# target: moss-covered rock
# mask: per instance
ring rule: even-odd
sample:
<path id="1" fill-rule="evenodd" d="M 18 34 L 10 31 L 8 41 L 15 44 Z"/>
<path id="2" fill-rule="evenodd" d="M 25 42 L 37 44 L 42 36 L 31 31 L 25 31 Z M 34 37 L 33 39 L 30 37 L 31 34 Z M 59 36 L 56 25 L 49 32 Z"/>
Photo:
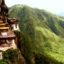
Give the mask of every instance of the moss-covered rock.
<path id="1" fill-rule="evenodd" d="M 21 54 L 19 50 L 9 50 L 3 53 L 4 59 L 5 60 L 9 63 L 7 64 L 25 64 L 25 60 Z"/>

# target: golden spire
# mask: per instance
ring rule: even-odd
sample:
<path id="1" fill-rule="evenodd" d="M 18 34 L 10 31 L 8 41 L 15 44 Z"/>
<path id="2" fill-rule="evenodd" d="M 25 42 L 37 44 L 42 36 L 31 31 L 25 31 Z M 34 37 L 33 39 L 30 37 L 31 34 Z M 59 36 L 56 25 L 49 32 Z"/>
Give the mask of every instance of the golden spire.
<path id="1" fill-rule="evenodd" d="M 3 0 L 0 0 L 0 6 L 2 2 L 2 1 Z"/>
<path id="2" fill-rule="evenodd" d="M 0 4 L 0 14 L 4 16 L 8 16 L 8 8 L 5 3 L 5 0 L 0 0 L 1 1 Z"/>

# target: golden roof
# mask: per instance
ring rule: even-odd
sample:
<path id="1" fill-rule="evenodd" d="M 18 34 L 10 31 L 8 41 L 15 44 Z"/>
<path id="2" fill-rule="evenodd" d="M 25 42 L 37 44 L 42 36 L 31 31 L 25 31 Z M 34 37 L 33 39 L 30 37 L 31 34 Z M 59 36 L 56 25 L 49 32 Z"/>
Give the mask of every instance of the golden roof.
<path id="1" fill-rule="evenodd" d="M 0 26 L 4 26 L 8 24 L 9 23 L 0 23 Z"/>
<path id="2" fill-rule="evenodd" d="M 11 21 L 8 21 L 13 23 L 14 22 L 18 22 L 16 18 L 9 18 L 7 19 Z"/>
<path id="3" fill-rule="evenodd" d="M 2 19 L 1 21 L 0 19 L 0 23 L 3 23 Z"/>
<path id="4" fill-rule="evenodd" d="M 5 23 L 1 23 L 0 26 L 5 26 L 6 24 Z"/>
<path id="5" fill-rule="evenodd" d="M 0 30 L 8 30 L 10 28 L 8 27 L 0 27 Z"/>
<path id="6" fill-rule="evenodd" d="M 7 18 L 10 20 L 18 20 L 15 18 Z"/>

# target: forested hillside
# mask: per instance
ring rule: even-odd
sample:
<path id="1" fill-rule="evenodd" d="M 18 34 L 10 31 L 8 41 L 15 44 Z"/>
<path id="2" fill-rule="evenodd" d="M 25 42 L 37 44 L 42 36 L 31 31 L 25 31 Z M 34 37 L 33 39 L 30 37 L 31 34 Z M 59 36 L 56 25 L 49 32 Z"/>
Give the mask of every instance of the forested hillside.
<path id="1" fill-rule="evenodd" d="M 28 64 L 64 64 L 64 18 L 62 17 L 57 16 L 44 10 L 42 10 L 31 8 L 27 6 L 16 5 L 12 7 L 11 7 L 9 11 L 10 18 L 11 17 L 16 17 L 18 19 L 20 27 L 21 33 L 21 42 L 19 42 L 19 48 L 21 51 L 21 52 Z"/>

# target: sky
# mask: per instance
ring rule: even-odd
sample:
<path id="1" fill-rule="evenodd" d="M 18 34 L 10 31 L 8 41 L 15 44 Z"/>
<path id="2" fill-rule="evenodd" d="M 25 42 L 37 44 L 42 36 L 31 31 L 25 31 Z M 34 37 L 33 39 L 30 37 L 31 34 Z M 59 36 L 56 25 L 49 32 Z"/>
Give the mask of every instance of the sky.
<path id="1" fill-rule="evenodd" d="M 64 0 L 5 0 L 5 1 L 8 7 L 9 6 L 10 7 L 16 4 L 21 4 L 30 6 L 30 7 L 42 9 L 46 10 L 55 14 L 60 14 L 64 13 Z"/>

